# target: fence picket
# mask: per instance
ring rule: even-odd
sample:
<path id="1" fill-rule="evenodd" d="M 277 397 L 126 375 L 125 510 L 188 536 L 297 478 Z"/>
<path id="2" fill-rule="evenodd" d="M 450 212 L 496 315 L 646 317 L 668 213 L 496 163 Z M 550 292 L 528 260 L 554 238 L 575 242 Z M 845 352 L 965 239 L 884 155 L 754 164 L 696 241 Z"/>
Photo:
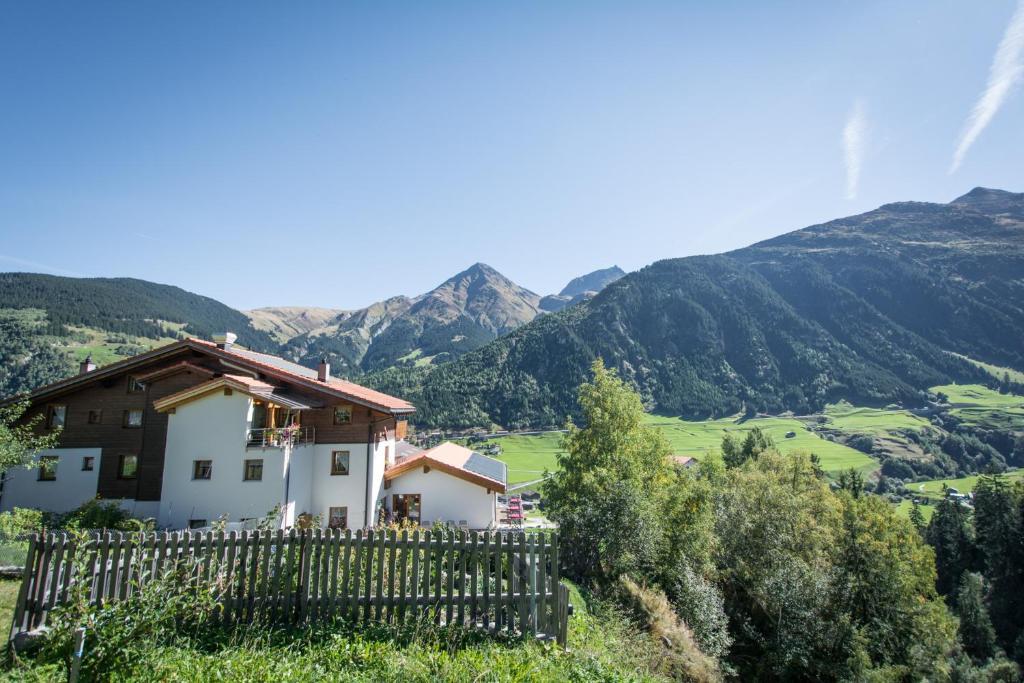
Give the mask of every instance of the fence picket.
<path id="1" fill-rule="evenodd" d="M 26 610 L 29 597 L 29 587 L 32 580 L 34 567 L 37 561 L 37 555 L 38 535 L 34 534 L 30 537 L 26 557 L 25 566 L 12 620 L 11 636 L 25 627 Z M 66 576 L 64 584 L 68 582 Z"/>
<path id="2" fill-rule="evenodd" d="M 271 589 L 270 620 L 276 621 L 281 610 L 281 588 L 283 569 L 283 559 L 285 555 L 284 544 L 284 533 L 282 529 L 277 529 L 274 536 L 275 548 L 273 562 L 273 580 Z"/>
<path id="3" fill-rule="evenodd" d="M 367 532 L 365 542 L 366 549 L 365 556 L 365 583 L 364 587 L 365 597 L 363 620 L 368 621 L 371 616 L 372 603 L 373 571 L 373 562 L 375 543 L 375 537 L 374 532 L 372 529 Z"/>
<path id="4" fill-rule="evenodd" d="M 295 562 L 296 540 L 297 536 L 296 529 L 292 528 L 289 532 L 287 542 L 287 553 L 284 570 L 284 599 L 282 607 L 282 617 L 286 622 L 291 623 L 294 617 L 293 601 L 295 570 L 294 566 Z"/>
<path id="5" fill-rule="evenodd" d="M 468 553 L 467 542 L 467 534 L 465 530 L 460 530 L 459 544 L 460 548 L 457 563 L 459 571 L 459 578 L 458 593 L 459 597 L 458 606 L 458 615 L 457 620 L 460 625 L 465 625 L 465 610 L 467 557 Z"/>
<path id="6" fill-rule="evenodd" d="M 469 564 L 470 578 L 470 622 L 475 626 L 477 622 L 478 612 L 478 586 L 477 582 L 478 570 L 477 564 L 478 554 L 477 548 L 478 536 L 476 531 L 470 531 L 470 538 Z"/>
<path id="7" fill-rule="evenodd" d="M 482 627 L 486 630 L 490 630 L 491 621 L 489 612 L 490 608 L 491 555 L 490 554 L 490 531 L 484 531 L 483 536 L 481 584 L 483 584 Z"/>
<path id="8" fill-rule="evenodd" d="M 413 531 L 411 551 L 412 553 L 412 564 L 410 580 L 410 600 L 409 611 L 413 620 L 417 620 L 419 616 L 418 602 L 419 584 L 420 552 L 420 534 L 418 529 Z"/>
<path id="9" fill-rule="evenodd" d="M 453 620 L 453 589 L 456 566 L 455 547 L 455 532 L 449 531 L 447 535 L 447 558 L 446 593 L 445 604 L 446 602 L 445 619 L 445 625 L 451 625 Z"/>
<path id="10" fill-rule="evenodd" d="M 308 581 L 306 593 L 308 597 L 308 605 L 304 615 L 306 620 L 315 619 L 318 614 L 318 609 L 320 574 L 320 563 L 322 556 L 322 530 L 318 528 L 307 533 L 307 543 L 313 547 L 306 553 L 310 560 L 304 576 L 308 577 Z"/>
<path id="11" fill-rule="evenodd" d="M 397 532 L 393 529 L 389 531 L 388 544 L 390 552 L 388 554 L 388 566 L 387 585 L 388 591 L 386 620 L 390 623 L 395 622 L 395 585 L 397 577 L 396 572 L 396 567 L 397 557 L 399 550 L 397 544 Z"/>
<path id="12" fill-rule="evenodd" d="M 378 535 L 377 541 L 378 545 L 377 557 L 378 567 L 377 565 L 374 619 L 378 622 L 382 620 L 382 612 L 384 600 L 383 580 L 385 571 L 385 556 L 386 550 L 385 543 L 387 535 L 387 531 L 381 531 Z"/>
<path id="13" fill-rule="evenodd" d="M 348 611 L 350 591 L 349 581 L 350 573 L 350 560 L 352 548 L 352 537 L 351 530 L 346 529 L 342 541 L 344 548 L 344 557 L 342 567 L 342 573 L 341 598 L 340 613 L 346 618 L 350 617 Z"/>
<path id="14" fill-rule="evenodd" d="M 357 530 L 354 541 L 354 558 L 352 566 L 352 582 L 351 587 L 347 592 L 350 602 L 351 615 L 350 619 L 353 623 L 358 621 L 360 611 L 359 608 L 359 599 L 361 588 L 361 570 L 363 559 L 363 530 Z"/>

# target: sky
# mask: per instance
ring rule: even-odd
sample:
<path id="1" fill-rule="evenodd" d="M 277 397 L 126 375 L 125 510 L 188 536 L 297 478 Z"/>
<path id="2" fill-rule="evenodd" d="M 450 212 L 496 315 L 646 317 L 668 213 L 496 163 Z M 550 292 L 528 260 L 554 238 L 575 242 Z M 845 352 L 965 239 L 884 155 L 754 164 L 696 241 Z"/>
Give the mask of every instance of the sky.
<path id="1" fill-rule="evenodd" d="M 798 228 L 903 200 L 947 202 L 979 185 L 1024 192 L 1024 0 L 911 0 L 803 2 L 266 2 L 103 2 L 11 0 L 0 5 L 0 269 L 77 276 L 126 276 L 173 284 L 242 309 L 283 304 L 354 308 L 397 294 L 418 295 L 476 262 L 485 262 L 540 295 L 556 292 L 577 275 L 614 264 L 631 271 L 663 258 L 727 251 Z"/>

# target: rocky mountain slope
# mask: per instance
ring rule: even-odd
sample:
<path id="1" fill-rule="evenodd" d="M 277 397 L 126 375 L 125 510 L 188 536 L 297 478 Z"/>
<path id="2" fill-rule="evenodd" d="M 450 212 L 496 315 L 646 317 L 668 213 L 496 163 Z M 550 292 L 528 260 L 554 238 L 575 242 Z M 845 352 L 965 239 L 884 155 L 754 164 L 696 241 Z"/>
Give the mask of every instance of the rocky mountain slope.
<path id="1" fill-rule="evenodd" d="M 540 297 L 510 280 L 486 264 L 478 263 L 447 280 L 429 292 L 413 298 L 398 296 L 357 311 L 343 313 L 288 341 L 282 348 L 283 354 L 299 362 L 312 364 L 322 357 L 327 357 L 340 372 L 352 375 L 397 364 L 418 364 L 438 362 L 459 356 L 528 322 L 538 315 Z"/>
<path id="2" fill-rule="evenodd" d="M 284 343 L 289 340 L 323 326 L 333 319 L 338 318 L 347 312 L 340 309 L 294 306 L 283 306 L 281 307 L 267 307 L 244 311 L 256 329 L 264 331 L 271 335 L 277 342 Z"/>
<path id="3" fill-rule="evenodd" d="M 540 307 L 547 312 L 555 312 L 569 306 L 577 304 L 594 296 L 608 285 L 622 277 L 626 274 L 617 265 L 609 268 L 597 270 L 585 275 L 573 279 L 556 295 L 549 295 L 541 298 Z"/>

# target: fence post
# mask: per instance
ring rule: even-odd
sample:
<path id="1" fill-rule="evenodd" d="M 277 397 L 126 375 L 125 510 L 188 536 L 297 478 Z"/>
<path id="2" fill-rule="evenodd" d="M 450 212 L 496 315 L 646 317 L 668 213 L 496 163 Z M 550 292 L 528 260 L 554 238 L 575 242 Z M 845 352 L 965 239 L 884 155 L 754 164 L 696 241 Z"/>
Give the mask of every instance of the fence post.
<path id="1" fill-rule="evenodd" d="M 30 537 L 21 584 L 19 591 L 12 621 L 10 636 L 13 637 L 20 629 L 24 621 L 28 596 L 29 585 L 31 581 L 36 558 L 36 551 L 39 538 L 39 534 L 32 534 Z"/>

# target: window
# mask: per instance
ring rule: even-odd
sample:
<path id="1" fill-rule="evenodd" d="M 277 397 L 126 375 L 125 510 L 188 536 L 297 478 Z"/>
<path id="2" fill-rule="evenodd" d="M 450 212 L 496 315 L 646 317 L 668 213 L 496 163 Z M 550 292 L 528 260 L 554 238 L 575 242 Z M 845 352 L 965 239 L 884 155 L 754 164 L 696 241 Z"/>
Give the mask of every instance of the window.
<path id="1" fill-rule="evenodd" d="M 47 417 L 47 427 L 53 429 L 65 426 L 67 407 L 63 405 L 53 405 L 49 407 Z"/>
<path id="2" fill-rule="evenodd" d="M 88 424 L 92 425 L 101 424 L 102 420 L 102 410 L 98 409 L 90 409 L 88 415 Z"/>
<path id="3" fill-rule="evenodd" d="M 263 472 L 263 459 L 248 459 L 244 461 L 244 468 L 243 481 L 261 481 Z"/>
<path id="4" fill-rule="evenodd" d="M 138 455 L 123 454 L 119 456 L 118 478 L 123 479 L 136 479 L 138 464 Z"/>
<path id="5" fill-rule="evenodd" d="M 41 456 L 39 462 L 40 466 L 38 476 L 38 481 L 55 481 L 57 477 L 57 466 L 59 458 L 56 456 Z"/>
<path id="6" fill-rule="evenodd" d="M 92 456 L 84 456 L 82 460 L 82 471 L 93 471 L 94 467 L 94 462 L 95 458 Z"/>
<path id="7" fill-rule="evenodd" d="M 188 522 L 188 529 L 200 529 L 208 526 L 207 520 L 203 519 L 190 519 Z"/>
<path id="8" fill-rule="evenodd" d="M 332 451 L 331 470 L 331 475 L 349 475 L 349 451 Z"/>
<path id="9" fill-rule="evenodd" d="M 123 416 L 123 426 L 126 428 L 139 428 L 142 426 L 143 418 L 143 409 L 131 409 L 129 410 L 125 410 Z"/>
<path id="10" fill-rule="evenodd" d="M 328 523 L 328 527 L 332 529 L 347 529 L 347 507 L 329 507 Z"/>
<path id="11" fill-rule="evenodd" d="M 193 480 L 209 480 L 212 476 L 212 460 L 195 460 L 193 466 Z"/>
<path id="12" fill-rule="evenodd" d="M 137 378 L 133 376 L 129 376 L 127 383 L 127 393 L 138 393 L 143 391 L 144 387 L 142 383 L 137 380 Z"/>
<path id="13" fill-rule="evenodd" d="M 334 407 L 334 416 L 333 421 L 334 425 L 341 425 L 350 424 L 352 420 L 352 405 L 340 405 Z"/>

